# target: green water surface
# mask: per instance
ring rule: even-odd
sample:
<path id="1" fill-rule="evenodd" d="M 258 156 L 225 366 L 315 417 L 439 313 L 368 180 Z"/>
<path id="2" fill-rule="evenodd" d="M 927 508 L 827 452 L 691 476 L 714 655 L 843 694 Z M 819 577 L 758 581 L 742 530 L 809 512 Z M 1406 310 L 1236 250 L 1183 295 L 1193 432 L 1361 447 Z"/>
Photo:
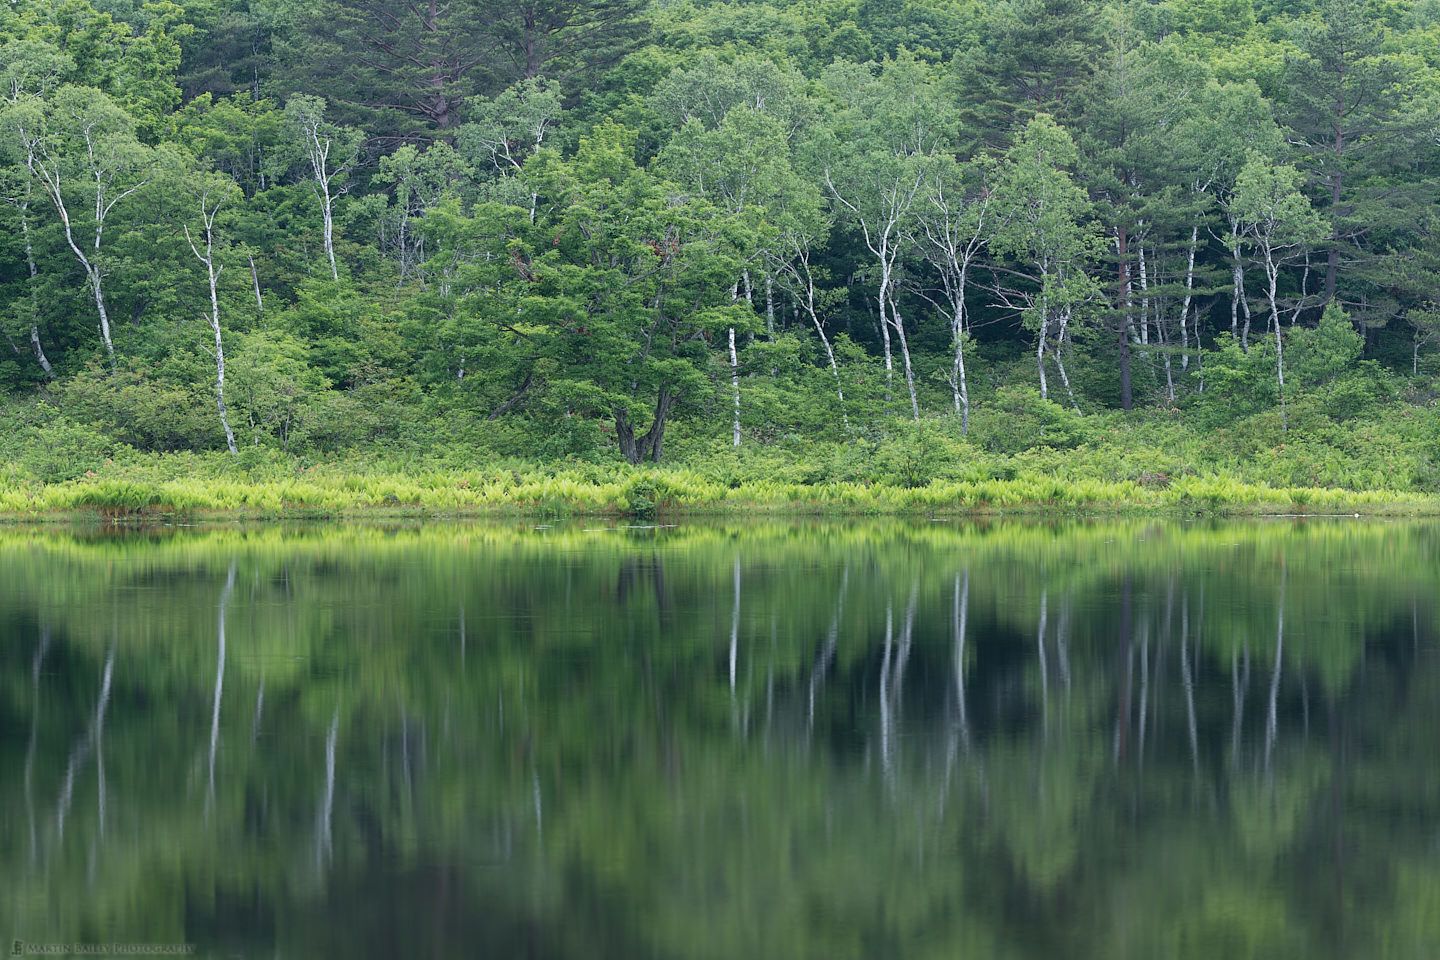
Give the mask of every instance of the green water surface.
<path id="1" fill-rule="evenodd" d="M 1432 958 L 1440 955 L 1440 525 L 1313 519 L 1237 524 L 742 523 L 635 528 L 580 521 L 563 524 L 168 528 L 122 531 L 0 530 L 0 930 L 5 944 L 192 944 L 198 957 L 857 958 Z"/>

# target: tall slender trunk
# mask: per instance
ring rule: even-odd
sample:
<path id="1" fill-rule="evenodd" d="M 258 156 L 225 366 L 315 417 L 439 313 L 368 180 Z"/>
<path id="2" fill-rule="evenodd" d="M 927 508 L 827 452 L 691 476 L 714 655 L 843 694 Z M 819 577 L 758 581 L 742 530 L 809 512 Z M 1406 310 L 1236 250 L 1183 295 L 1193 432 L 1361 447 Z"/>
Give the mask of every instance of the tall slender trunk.
<path id="1" fill-rule="evenodd" d="M 1049 320 L 1047 299 L 1042 295 L 1041 301 L 1040 320 L 1040 327 L 1037 342 L 1036 356 L 1040 385 L 1040 392 L 1042 399 L 1048 399 L 1048 384 L 1044 364 L 1044 359 L 1047 342 Z"/>
<path id="2" fill-rule="evenodd" d="M 1288 425 L 1286 413 L 1285 396 L 1283 342 L 1278 306 L 1278 279 L 1279 265 L 1275 263 L 1267 248 L 1265 267 L 1268 281 L 1267 294 L 1271 312 L 1271 320 L 1277 351 L 1277 381 L 1282 423 L 1282 432 L 1288 432 Z"/>
<path id="3" fill-rule="evenodd" d="M 1142 293 L 1140 312 L 1141 323 L 1139 327 L 1140 339 L 1143 345 L 1149 345 L 1149 317 L 1150 295 L 1148 285 L 1148 268 L 1143 241 L 1137 248 L 1137 257 L 1139 281 Z"/>
<path id="4" fill-rule="evenodd" d="M 327 183 L 325 183 L 322 196 L 323 238 L 324 249 L 332 272 L 332 279 L 338 281 L 338 271 L 334 249 L 333 230 L 333 200 Z"/>
<path id="5" fill-rule="evenodd" d="M 102 680 L 100 693 L 90 729 L 72 751 L 62 783 L 61 792 L 57 805 L 57 837 L 63 842 L 65 824 L 73 797 L 74 781 L 80 764 L 84 762 L 89 752 L 98 748 L 110 699 L 115 651 L 112 645 L 108 652 Z M 103 767 L 100 788 L 103 798 Z"/>
<path id="6" fill-rule="evenodd" d="M 1232 652 L 1232 764 L 1238 767 L 1240 758 L 1240 747 L 1244 708 L 1245 694 L 1248 684 L 1250 672 L 1250 658 L 1248 641 L 1244 641 L 1240 655 Z"/>
<path id="7" fill-rule="evenodd" d="M 1198 241 L 1198 225 L 1192 225 L 1192 235 L 1188 252 L 1185 288 L 1186 290 L 1180 315 L 1180 327 L 1182 342 L 1182 351 L 1181 364 L 1182 370 L 1188 369 L 1189 353 L 1187 326 L 1188 313 L 1192 303 L 1193 295 L 1194 270 Z M 1199 346 L 1199 331 L 1197 326 L 1197 349 Z"/>
<path id="8" fill-rule="evenodd" d="M 911 402 L 913 419 L 918 422 L 920 418 L 918 408 L 918 402 L 907 339 L 904 327 L 903 318 L 895 304 L 892 296 L 890 300 L 890 311 L 896 333 L 900 342 L 905 376 Z"/>
<path id="9" fill-rule="evenodd" d="M 967 436 L 970 414 L 970 407 L 964 353 L 964 343 L 965 335 L 963 293 L 961 299 L 956 303 L 952 324 L 952 336 L 954 343 L 951 383 L 956 412 L 961 414 L 962 436 Z M 964 289 L 964 274 L 962 270 L 961 290 Z"/>
<path id="10" fill-rule="evenodd" d="M 224 265 L 217 266 L 214 261 L 213 244 L 213 228 L 215 212 L 219 205 L 206 213 L 205 200 L 202 198 L 202 212 L 205 228 L 205 252 L 203 257 L 185 227 L 185 234 L 194 254 L 206 266 L 211 308 L 209 320 L 215 343 L 214 352 L 216 363 L 215 393 L 219 418 L 225 435 L 228 450 L 233 455 L 238 453 L 233 431 L 229 423 L 224 391 L 225 381 L 225 362 L 222 331 L 218 302 L 218 277 Z"/>
<path id="11" fill-rule="evenodd" d="M 880 674 L 879 688 L 880 736 L 882 770 L 888 784 L 891 765 L 890 733 L 891 725 L 889 687 L 889 679 L 892 660 L 894 635 L 893 628 L 893 607 L 887 602 L 884 650 Z"/>
<path id="12" fill-rule="evenodd" d="M 1070 309 L 1068 306 L 1060 312 L 1059 323 L 1059 331 L 1056 344 L 1053 349 L 1053 353 L 1056 365 L 1071 404 L 1077 415 L 1083 413 L 1080 409 L 1065 368 L 1061 354 L 1065 344 L 1070 314 Z"/>
<path id="13" fill-rule="evenodd" d="M 28 207 L 32 182 L 27 180 L 25 186 L 25 194 L 19 205 L 21 224 L 28 270 L 29 284 L 27 290 L 27 308 L 31 322 L 29 336 L 35 358 L 48 379 L 53 380 L 56 376 L 42 346 L 38 328 L 38 320 L 39 310 L 36 301 L 36 282 L 38 278 L 38 270 L 33 251 L 33 245 L 28 222 Z"/>
<path id="14" fill-rule="evenodd" d="M 264 313 L 264 306 L 255 260 L 253 255 L 248 255 L 254 293 L 257 305 L 257 315 L 263 319 Z"/>
<path id="15" fill-rule="evenodd" d="M 741 597 L 741 569 L 740 560 L 737 553 L 733 565 L 732 610 L 728 668 L 730 696 L 733 711 L 736 705 L 736 696 L 738 653 L 738 643 Z"/>
<path id="16" fill-rule="evenodd" d="M 1118 290 L 1122 305 L 1119 315 L 1118 330 L 1119 371 L 1122 409 L 1127 411 L 1133 409 L 1130 345 L 1129 341 L 1130 329 L 1131 290 L 1126 229 L 1122 226 L 1116 226 L 1116 243 L 1118 266 Z"/>
<path id="17" fill-rule="evenodd" d="M 805 272 L 802 279 L 798 268 L 791 265 L 785 268 L 796 283 L 796 287 L 803 290 L 803 300 L 798 294 L 792 297 L 792 305 L 797 309 L 802 303 L 823 345 L 831 372 L 835 381 L 842 422 L 847 433 L 850 429 L 841 380 L 833 348 L 819 317 L 815 301 L 815 284 L 813 274 L 810 269 L 808 250 L 797 249 L 796 259 Z"/>
<path id="18" fill-rule="evenodd" d="M 1165 373 L 1168 399 L 1170 403 L 1174 403 L 1176 396 L 1168 338 L 1163 322 L 1163 317 L 1157 304 L 1156 328 L 1157 336 L 1162 350 L 1163 364 Z"/>
<path id="19" fill-rule="evenodd" d="M 732 377 L 733 413 L 733 446 L 739 448 L 741 441 L 740 410 L 740 392 L 738 370 L 738 362 L 734 328 L 730 327 L 728 331 L 728 343 Z"/>
<path id="20" fill-rule="evenodd" d="M 773 283 L 773 276 L 770 270 L 766 268 L 765 276 L 766 320 L 769 339 L 773 341 L 776 337 L 774 296 Z"/>
<path id="21" fill-rule="evenodd" d="M 881 291 L 877 298 L 880 312 L 880 320 L 879 324 L 882 337 L 885 366 L 885 387 L 884 398 L 887 404 L 892 400 L 892 391 L 893 362 L 886 302 L 888 291 L 888 281 L 882 281 Z"/>
<path id="22" fill-rule="evenodd" d="M 1040 696 L 1042 711 L 1042 728 L 1048 741 L 1049 720 L 1048 697 L 1048 667 L 1045 643 L 1045 638 L 1048 622 L 1048 590 L 1042 590 L 1037 630 L 1037 658 L 1039 670 Z"/>

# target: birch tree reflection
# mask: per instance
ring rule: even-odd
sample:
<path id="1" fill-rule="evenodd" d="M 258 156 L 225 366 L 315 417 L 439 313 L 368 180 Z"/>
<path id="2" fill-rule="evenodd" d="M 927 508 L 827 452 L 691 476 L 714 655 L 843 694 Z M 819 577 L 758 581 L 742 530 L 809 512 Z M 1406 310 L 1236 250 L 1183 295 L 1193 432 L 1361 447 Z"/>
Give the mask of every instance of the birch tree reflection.
<path id="1" fill-rule="evenodd" d="M 134 941 L 196 942 L 203 953 L 377 956 L 401 936 L 418 952 L 548 956 L 801 957 L 1421 956 L 1435 940 L 1433 826 L 1438 817 L 1432 737 L 1440 709 L 1435 532 L 1423 527 L 1299 524 L 1246 527 L 1134 524 L 1047 526 L 855 524 L 709 526 L 629 531 L 477 527 L 272 529 L 82 537 L 0 531 L 2 646 L 0 716 L 12 719 L 0 788 L 0 864 L 13 879 L 8 907 L 28 937 L 97 928 Z"/>

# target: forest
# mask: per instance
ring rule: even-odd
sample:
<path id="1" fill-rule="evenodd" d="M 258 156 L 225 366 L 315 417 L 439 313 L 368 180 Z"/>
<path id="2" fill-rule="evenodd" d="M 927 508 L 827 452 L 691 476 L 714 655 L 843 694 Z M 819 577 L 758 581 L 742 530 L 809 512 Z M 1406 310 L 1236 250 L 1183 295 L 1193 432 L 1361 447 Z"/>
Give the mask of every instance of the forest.
<path id="1" fill-rule="evenodd" d="M 0 478 L 10 488 L 128 476 L 291 476 L 309 470 L 472 468 L 620 473 L 641 462 L 680 464 L 732 484 L 756 477 L 919 486 L 939 480 L 1056 476 L 1162 487 L 1189 475 L 1286 486 L 1431 494 L 1440 489 L 1440 255 L 1435 202 L 1440 151 L 1440 3 L 1435 0 L 347 0 L 16 0 L 0 8 L 0 328 Z"/>

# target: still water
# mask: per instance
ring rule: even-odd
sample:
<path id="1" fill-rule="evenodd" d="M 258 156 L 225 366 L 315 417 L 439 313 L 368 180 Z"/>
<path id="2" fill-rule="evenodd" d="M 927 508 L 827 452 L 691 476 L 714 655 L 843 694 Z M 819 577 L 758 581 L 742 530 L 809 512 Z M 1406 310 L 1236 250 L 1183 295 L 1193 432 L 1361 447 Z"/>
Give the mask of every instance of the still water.
<path id="1" fill-rule="evenodd" d="M 32 944 L 193 944 L 198 957 L 860 958 L 1433 958 L 1440 955 L 1440 527 L 1326 519 L 1241 524 L 758 523 L 621 529 L 609 524 L 165 528 L 123 532 L 0 530 L 0 935 Z"/>

